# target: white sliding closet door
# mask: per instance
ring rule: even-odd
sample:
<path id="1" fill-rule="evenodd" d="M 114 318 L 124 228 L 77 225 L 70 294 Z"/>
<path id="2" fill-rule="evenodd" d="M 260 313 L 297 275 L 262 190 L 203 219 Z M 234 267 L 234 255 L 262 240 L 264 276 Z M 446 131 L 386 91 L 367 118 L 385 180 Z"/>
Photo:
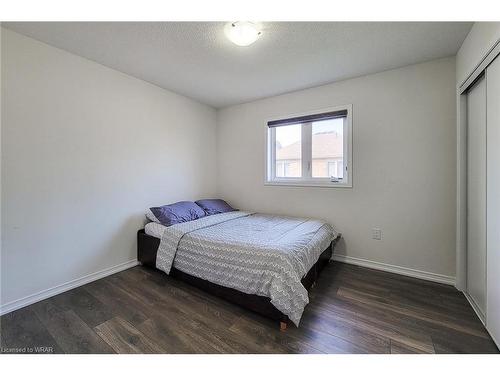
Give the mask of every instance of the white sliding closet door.
<path id="1" fill-rule="evenodd" d="M 498 345 L 500 345 L 500 55 L 489 66 L 486 71 L 487 85 L 487 197 L 487 327 L 490 333 Z"/>
<path id="2" fill-rule="evenodd" d="M 486 314 L 486 80 L 483 76 L 469 91 L 467 95 L 467 292 L 484 318 Z"/>

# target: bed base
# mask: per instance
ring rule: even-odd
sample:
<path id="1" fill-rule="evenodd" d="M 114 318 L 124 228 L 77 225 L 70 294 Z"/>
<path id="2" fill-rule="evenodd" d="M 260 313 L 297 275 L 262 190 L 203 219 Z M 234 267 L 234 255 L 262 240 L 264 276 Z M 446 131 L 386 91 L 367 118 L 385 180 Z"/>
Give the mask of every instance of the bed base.
<path id="1" fill-rule="evenodd" d="M 246 293 L 230 288 L 218 285 L 208 281 L 190 275 L 172 267 L 170 276 L 183 281 L 216 296 L 272 319 L 280 322 L 280 330 L 285 331 L 289 322 L 288 317 L 282 313 L 271 304 L 270 298 Z M 156 255 L 160 243 L 160 239 L 146 234 L 143 228 L 137 232 L 138 245 L 137 252 L 138 261 L 144 266 L 156 268 Z M 329 247 L 323 251 L 318 260 L 311 269 L 301 281 L 308 292 L 314 286 L 319 275 L 322 270 L 329 262 L 332 256 L 334 248 L 340 237 L 338 235 L 331 243 Z"/>

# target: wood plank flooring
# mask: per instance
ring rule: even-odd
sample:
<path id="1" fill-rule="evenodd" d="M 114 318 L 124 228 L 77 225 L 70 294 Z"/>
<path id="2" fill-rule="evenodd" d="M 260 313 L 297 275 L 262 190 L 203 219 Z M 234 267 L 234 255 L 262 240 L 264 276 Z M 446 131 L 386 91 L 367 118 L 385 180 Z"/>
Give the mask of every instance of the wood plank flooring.
<path id="1" fill-rule="evenodd" d="M 499 353 L 497 348 L 462 294 L 452 287 L 340 263 L 331 263 L 325 268 L 316 286 L 310 293 L 310 303 L 306 308 L 299 328 L 291 327 L 285 332 L 280 332 L 279 324 L 208 294 L 155 270 L 138 266 L 75 289 L 5 315 L 0 318 L 0 333 L 2 352 L 83 353 L 390 353 Z"/>

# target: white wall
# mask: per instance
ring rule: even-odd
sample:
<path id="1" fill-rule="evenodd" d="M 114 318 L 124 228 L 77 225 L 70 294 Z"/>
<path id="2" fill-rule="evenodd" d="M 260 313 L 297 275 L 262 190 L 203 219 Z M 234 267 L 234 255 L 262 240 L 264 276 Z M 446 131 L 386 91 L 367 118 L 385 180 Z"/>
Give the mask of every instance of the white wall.
<path id="1" fill-rule="evenodd" d="M 242 209 L 328 219 L 344 235 L 344 241 L 336 252 L 347 256 L 449 276 L 455 275 L 455 180 L 456 172 L 455 59 L 451 57 L 371 75 L 218 110 L 217 118 L 217 191 L 219 196 Z M 334 106 L 353 103 L 353 188 L 311 188 L 264 186 L 265 124 L 267 119 L 277 116 Z M 374 226 L 383 230 L 382 241 L 371 240 L 371 230 Z"/>
<path id="2" fill-rule="evenodd" d="M 2 28 L 2 46 L 1 127 L 2 195 L 1 303 L 4 310 L 15 305 L 14 301 L 104 269 L 136 260 L 136 231 L 144 225 L 144 208 L 173 201 L 213 196 L 215 192 L 215 110 L 209 107 L 87 60 Z"/>
<path id="3" fill-rule="evenodd" d="M 500 38 L 500 22 L 478 22 L 473 25 L 457 54 L 456 64 L 457 80 L 457 85 L 460 86 L 467 78 L 486 55 L 493 46 Z"/>

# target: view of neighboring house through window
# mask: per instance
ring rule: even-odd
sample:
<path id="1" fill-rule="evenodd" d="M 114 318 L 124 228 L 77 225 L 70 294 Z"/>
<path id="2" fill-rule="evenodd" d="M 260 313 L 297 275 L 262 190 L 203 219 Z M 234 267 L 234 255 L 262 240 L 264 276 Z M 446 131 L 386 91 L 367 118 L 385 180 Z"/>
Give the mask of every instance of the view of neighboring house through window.
<path id="1" fill-rule="evenodd" d="M 276 177 L 301 177 L 301 165 L 302 161 L 301 154 L 301 134 L 302 128 L 300 124 L 294 125 L 284 126 L 276 128 L 276 141 L 275 145 L 276 151 Z"/>
<path id="2" fill-rule="evenodd" d="M 326 185 L 339 184 L 349 186 L 348 173 L 348 165 L 350 142 L 350 117 L 348 111 L 349 107 L 342 109 L 323 113 L 311 114 L 268 122 L 268 130 L 267 181 L 274 184 L 285 184 L 294 183 L 317 185 L 322 184 Z"/>
<path id="3" fill-rule="evenodd" d="M 343 161 L 341 160 L 337 160 L 339 161 L 328 162 L 328 176 L 338 178 L 343 178 Z"/>
<path id="4" fill-rule="evenodd" d="M 328 177 L 343 178 L 343 127 L 344 119 L 340 118 L 312 123 L 312 177 Z"/>

